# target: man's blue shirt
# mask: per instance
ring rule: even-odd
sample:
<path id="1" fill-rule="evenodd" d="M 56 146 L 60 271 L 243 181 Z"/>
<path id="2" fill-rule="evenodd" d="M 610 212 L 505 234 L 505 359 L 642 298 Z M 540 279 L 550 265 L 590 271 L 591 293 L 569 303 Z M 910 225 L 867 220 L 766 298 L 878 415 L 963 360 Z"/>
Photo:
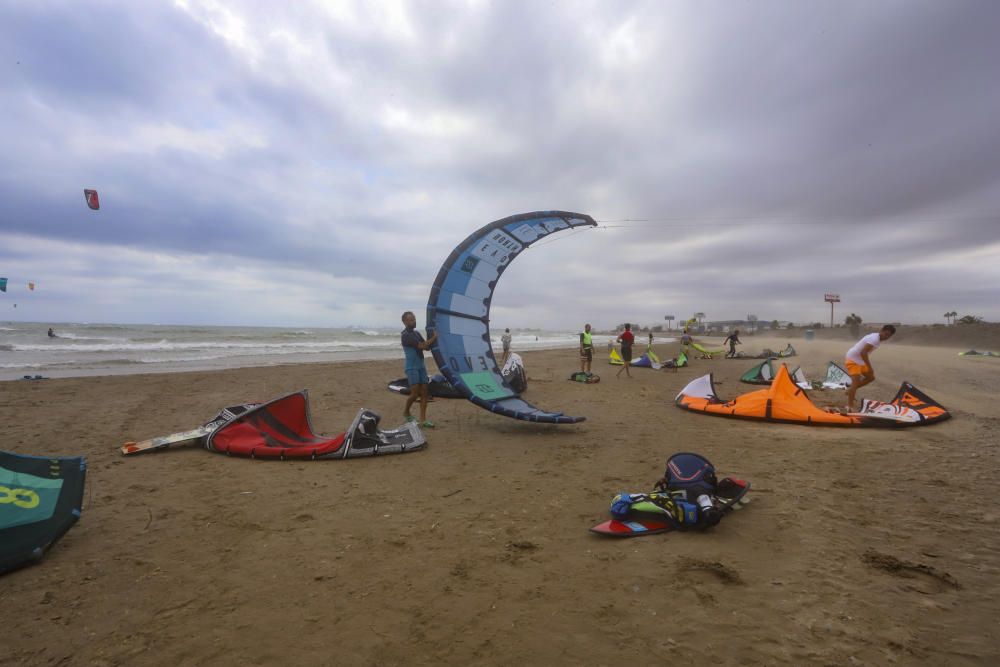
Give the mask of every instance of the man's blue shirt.
<path id="1" fill-rule="evenodd" d="M 423 336 L 414 328 L 406 328 L 401 333 L 401 343 L 403 347 L 405 355 L 405 370 L 412 370 L 425 368 L 424 351 L 420 349 L 419 344 L 424 342 Z"/>

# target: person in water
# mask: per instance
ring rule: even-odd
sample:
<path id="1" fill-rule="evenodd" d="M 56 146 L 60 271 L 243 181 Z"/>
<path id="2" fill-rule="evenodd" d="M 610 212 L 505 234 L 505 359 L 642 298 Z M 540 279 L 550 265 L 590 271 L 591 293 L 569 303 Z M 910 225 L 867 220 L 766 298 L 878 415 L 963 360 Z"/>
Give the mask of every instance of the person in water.
<path id="1" fill-rule="evenodd" d="M 726 355 L 726 357 L 736 357 L 736 351 L 735 346 L 742 343 L 739 339 L 739 330 L 735 329 L 731 334 L 724 339 L 723 343 L 724 347 L 728 343 L 729 347 L 729 351 Z"/>
<path id="2" fill-rule="evenodd" d="M 588 375 L 591 375 L 591 370 L 593 355 L 593 343 L 591 331 L 591 326 L 588 322 L 585 326 L 584 331 L 579 334 L 579 342 L 580 370 Z"/>
<path id="3" fill-rule="evenodd" d="M 869 355 L 880 346 L 880 344 L 893 336 L 896 330 L 893 325 L 884 325 L 879 332 L 866 335 L 847 351 L 845 362 L 845 369 L 851 377 L 851 383 L 847 389 L 847 410 L 852 413 L 855 407 L 856 391 L 862 387 L 874 381 L 875 373 Z"/>
<path id="4" fill-rule="evenodd" d="M 501 366 L 505 365 L 510 354 L 510 350 L 512 339 L 509 328 L 505 328 L 505 333 L 501 336 L 501 340 L 503 349 L 503 354 Z"/>
<path id="5" fill-rule="evenodd" d="M 617 372 L 616 377 L 619 377 L 623 369 L 627 376 L 631 378 L 630 370 L 630 366 L 632 355 L 632 347 L 634 343 L 634 334 L 632 333 L 630 323 L 625 323 L 625 330 L 615 339 L 621 344 L 621 356 L 624 363 L 623 367 Z"/>
<path id="6" fill-rule="evenodd" d="M 50 327 L 47 333 L 48 337 L 52 338 L 56 337 L 53 328 Z"/>
<path id="7" fill-rule="evenodd" d="M 426 341 L 416 329 L 416 319 L 413 311 L 405 311 L 401 318 L 405 328 L 401 333 L 401 342 L 405 357 L 405 372 L 410 388 L 410 394 L 407 399 L 404 409 L 404 416 L 408 422 L 418 421 L 409 413 L 413 403 L 419 400 L 420 404 L 420 427 L 433 428 L 435 424 L 427 420 L 428 387 L 429 379 L 426 369 L 424 357 L 424 351 L 430 348 L 437 339 L 437 332 L 432 333 L 428 332 L 429 337 Z"/>

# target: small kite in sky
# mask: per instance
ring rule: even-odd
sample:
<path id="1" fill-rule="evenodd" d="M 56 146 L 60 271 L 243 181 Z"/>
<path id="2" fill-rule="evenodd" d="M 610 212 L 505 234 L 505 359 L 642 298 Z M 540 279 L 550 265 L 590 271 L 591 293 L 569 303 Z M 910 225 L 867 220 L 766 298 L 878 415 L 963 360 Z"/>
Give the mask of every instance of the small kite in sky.
<path id="1" fill-rule="evenodd" d="M 100 208 L 98 193 L 95 189 L 84 189 L 85 197 L 88 205 L 90 209 L 95 210 L 99 210 Z"/>
<path id="2" fill-rule="evenodd" d="M 7 290 L 7 285 L 8 279 L 4 277 L 0 277 L 0 292 L 6 292 Z"/>
<path id="3" fill-rule="evenodd" d="M 33 282 L 28 282 L 27 284 L 30 291 L 34 291 L 35 287 L 35 283 Z"/>

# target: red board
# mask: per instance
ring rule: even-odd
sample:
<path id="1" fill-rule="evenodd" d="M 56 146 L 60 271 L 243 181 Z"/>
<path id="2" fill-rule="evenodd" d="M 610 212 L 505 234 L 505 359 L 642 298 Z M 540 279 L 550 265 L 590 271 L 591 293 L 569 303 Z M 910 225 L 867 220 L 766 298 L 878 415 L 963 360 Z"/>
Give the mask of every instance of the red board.
<path id="1" fill-rule="evenodd" d="M 631 520 L 627 521 L 609 520 L 591 528 L 591 532 L 614 537 L 632 537 L 656 534 L 672 531 L 674 526 L 666 522 L 651 520 Z"/>

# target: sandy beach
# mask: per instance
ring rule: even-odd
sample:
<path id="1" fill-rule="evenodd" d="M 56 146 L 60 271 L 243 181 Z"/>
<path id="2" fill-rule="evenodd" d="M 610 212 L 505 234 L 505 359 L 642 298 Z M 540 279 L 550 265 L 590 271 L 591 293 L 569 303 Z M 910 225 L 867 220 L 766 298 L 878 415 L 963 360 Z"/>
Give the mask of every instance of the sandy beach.
<path id="1" fill-rule="evenodd" d="M 195 427 L 226 405 L 309 389 L 314 430 L 331 435 L 345 430 L 361 406 L 380 412 L 386 429 L 401 424 L 403 399 L 384 388 L 403 373 L 401 361 L 295 365 L 210 372 L 0 382 L 3 449 L 33 455 L 86 455 L 89 465 L 83 517 L 40 564 L 0 578 L 1 665 L 571 665 L 674 664 L 757 665 L 994 665 L 1000 663 L 997 586 L 1000 581 L 1000 504 L 997 500 L 1000 359 L 957 357 L 963 345 L 914 345 L 901 336 L 872 355 L 879 378 L 858 396 L 888 400 L 906 379 L 950 409 L 954 419 L 932 427 L 903 429 L 837 429 L 745 422 L 687 413 L 671 403 L 689 380 L 711 371 L 724 398 L 755 389 L 737 380 L 755 361 L 697 360 L 677 373 L 635 369 L 633 379 L 617 378 L 601 352 L 593 366 L 603 381 L 587 386 L 565 379 L 578 367 L 574 349 L 524 353 L 530 384 L 525 397 L 540 407 L 588 416 L 580 426 L 543 426 L 497 417 L 462 400 L 436 400 L 428 412 L 437 425 L 424 452 L 351 461 L 274 462 L 232 458 L 190 447 L 123 459 L 121 443 Z M 619 490 L 644 491 L 661 475 L 668 455 L 691 450 L 709 457 L 721 473 L 750 480 L 751 504 L 706 533 L 676 533 L 629 540 L 602 539 L 587 530 L 607 517 L 610 498 Z M 779 349 L 791 341 L 809 378 L 817 380 L 828 360 L 842 361 L 847 339 L 806 341 L 797 336 L 745 337 L 742 350 Z M 843 405 L 843 392 L 810 392 L 818 405 Z M 657 348 L 662 359 L 675 353 L 677 344 Z"/>

